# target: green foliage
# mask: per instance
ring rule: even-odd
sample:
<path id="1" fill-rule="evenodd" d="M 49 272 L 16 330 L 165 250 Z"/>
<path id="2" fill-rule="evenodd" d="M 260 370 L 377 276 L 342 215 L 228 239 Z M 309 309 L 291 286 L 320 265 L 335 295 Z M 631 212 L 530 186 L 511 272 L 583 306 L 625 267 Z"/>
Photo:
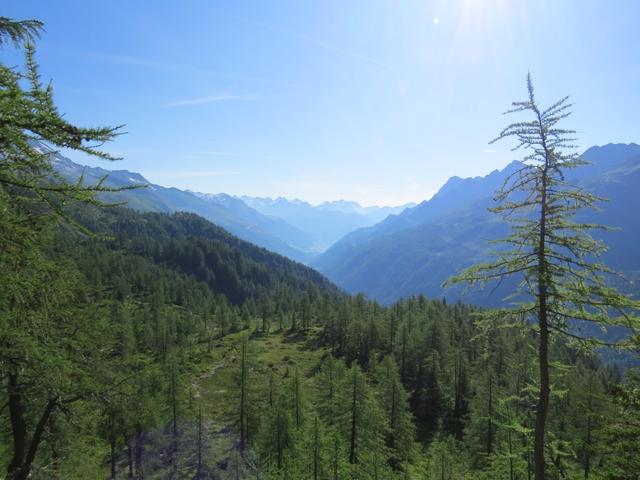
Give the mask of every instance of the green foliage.
<path id="1" fill-rule="evenodd" d="M 37 20 L 31 20 L 15 21 L 7 17 L 2 16 L 0 19 L 0 47 L 10 41 L 15 47 L 19 47 L 26 43 L 31 42 L 40 36 L 40 33 L 43 28 L 43 23 Z"/>
<path id="2" fill-rule="evenodd" d="M 574 323 L 579 321 L 602 326 L 624 326 L 630 330 L 630 337 L 618 345 L 629 345 L 640 330 L 640 319 L 635 314 L 640 308 L 640 303 L 610 287 L 612 271 L 597 259 L 605 249 L 604 244 L 591 236 L 591 232 L 605 227 L 576 220 L 576 214 L 586 209 L 594 209 L 602 199 L 567 181 L 566 176 L 572 169 L 588 163 L 573 152 L 574 131 L 562 128 L 557 125 L 569 116 L 571 106 L 567 96 L 545 109 L 540 108 L 535 98 L 532 80 L 527 76 L 528 99 L 514 103 L 509 113 L 527 113 L 530 119 L 513 123 L 506 127 L 493 142 L 510 137 L 517 139 L 514 150 L 525 149 L 527 153 L 518 169 L 510 175 L 496 195 L 497 206 L 491 209 L 512 226 L 509 237 L 494 241 L 503 247 L 496 252 L 496 261 L 477 264 L 449 280 L 450 283 L 485 284 L 516 276 L 519 288 L 509 297 L 514 306 L 485 313 L 484 318 L 527 319 L 538 334 L 539 391 L 534 430 L 534 467 L 536 480 L 546 480 L 545 450 L 552 449 L 553 468 L 563 473 L 559 462 L 563 443 L 551 438 L 545 443 L 546 426 L 551 394 L 549 348 L 555 334 L 579 341 L 582 347 L 603 344 L 594 337 L 581 336 Z"/>
<path id="3" fill-rule="evenodd" d="M 560 128 L 557 124 L 569 116 L 571 105 L 566 97 L 544 110 L 540 109 L 534 96 L 530 75 L 527 80 L 528 100 L 514 102 L 509 114 L 524 112 L 532 115 L 530 120 L 514 123 L 505 128 L 493 142 L 510 137 L 516 137 L 515 150 L 526 149 L 528 153 L 523 159 L 520 168 L 514 172 L 496 194 L 497 205 L 491 211 L 502 216 L 512 227 L 511 236 L 492 241 L 505 247 L 497 251 L 495 262 L 479 264 L 450 279 L 450 283 L 484 284 L 516 274 L 520 288 L 510 296 L 518 306 L 489 313 L 498 316 L 532 316 L 539 320 L 544 308 L 550 330 L 589 343 L 598 344 L 597 338 L 582 338 L 571 330 L 568 322 L 578 320 L 596 323 L 603 326 L 618 325 L 630 328 L 633 332 L 640 327 L 640 322 L 634 313 L 640 307 L 640 303 L 610 287 L 612 271 L 597 259 L 606 248 L 603 242 L 595 239 L 590 234 L 595 230 L 608 230 L 606 226 L 576 221 L 574 215 L 587 209 L 597 209 L 597 203 L 604 200 L 568 182 L 566 178 L 571 170 L 589 163 L 573 152 L 574 131 Z M 620 346 L 629 345 L 628 340 Z"/>
<path id="4" fill-rule="evenodd" d="M 11 434 L 12 454 L 7 468 L 8 478 L 18 480 L 29 476 L 40 445 L 56 411 L 66 412 L 75 403 L 85 401 L 99 392 L 104 357 L 102 350 L 94 348 L 99 338 L 107 338 L 103 329 L 106 324 L 99 315 L 92 322 L 90 315 L 78 306 L 78 298 L 83 296 L 85 288 L 74 268 L 62 258 L 52 258 L 48 252 L 55 220 L 69 218 L 63 206 L 69 201 L 98 205 L 93 194 L 102 191 L 115 191 L 101 184 L 85 186 L 81 179 L 75 184 L 67 183 L 53 173 L 48 153 L 35 148 L 34 141 L 43 142 L 62 148 L 70 148 L 105 159 L 114 159 L 91 146 L 91 142 L 107 142 L 117 134 L 118 128 L 79 128 L 66 121 L 54 105 L 52 87 L 41 83 L 32 40 L 38 36 L 42 23 L 35 21 L 18 22 L 0 16 L 0 46 L 12 41 L 16 47 L 24 47 L 26 57 L 24 71 L 0 65 L 0 245 L 0 269 L 3 273 L 0 301 L 0 372 L 5 388 Z"/>
<path id="5" fill-rule="evenodd" d="M 48 153 L 33 140 L 111 158 L 85 144 L 112 139 L 115 129 L 79 129 L 63 121 L 53 105 L 51 87 L 41 87 L 31 47 L 27 47 L 27 70 L 24 75 L 0 66 L 0 141 L 2 160 L 0 169 L 0 374 L 4 395 L 0 412 L 0 463 L 12 480 L 31 478 L 160 478 L 401 479 L 529 478 L 533 470 L 533 411 L 539 379 L 535 370 L 537 337 L 532 336 L 526 318 L 514 314 L 477 321 L 479 309 L 416 296 L 384 307 L 361 296 L 347 297 L 315 271 L 242 241 L 192 214 L 142 214 L 122 209 L 98 209 L 93 194 L 106 191 L 101 180 L 97 185 L 69 184 L 51 172 Z M 617 443 L 632 453 L 637 450 L 637 380 L 623 383 L 593 355 L 560 338 L 550 344 L 551 418 L 547 426 L 549 473 L 552 478 L 597 477 L 623 479 L 638 471 L 635 458 L 606 448 Z M 16 23 L 0 17 L 0 39 L 18 44 L 37 33 L 38 23 Z M 556 298 L 582 291 L 573 283 L 561 283 L 565 265 L 552 263 L 550 291 Z M 580 249 L 595 245 L 579 232 L 579 225 L 556 224 L 574 233 Z M 585 280 L 588 292 L 622 300 L 604 286 Z M 571 212 L 576 193 L 568 189 L 556 197 Z M 606 309 L 584 308 L 585 316 L 603 315 Z M 571 296 L 565 314 L 581 310 Z M 563 328 L 562 317 L 553 317 L 551 325 Z M 578 159 L 555 156 L 567 165 Z"/>
<path id="6" fill-rule="evenodd" d="M 623 384 L 614 387 L 614 397 L 615 409 L 613 413 L 608 419 L 608 424 L 604 427 L 606 451 L 605 459 L 608 467 L 604 478 L 612 480 L 630 480 L 637 479 L 640 467 L 640 373 L 636 370 L 627 372 L 627 381 Z"/>

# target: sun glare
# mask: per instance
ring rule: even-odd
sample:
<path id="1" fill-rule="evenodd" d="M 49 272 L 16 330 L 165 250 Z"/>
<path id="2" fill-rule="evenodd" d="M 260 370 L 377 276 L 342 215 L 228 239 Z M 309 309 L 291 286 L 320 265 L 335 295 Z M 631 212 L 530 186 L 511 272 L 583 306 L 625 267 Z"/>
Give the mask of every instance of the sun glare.
<path id="1" fill-rule="evenodd" d="M 515 10 L 512 2 L 508 0 L 460 0 L 457 13 L 456 46 L 456 55 L 467 60 L 480 60 L 501 51 L 509 45 L 514 35 L 513 28 L 514 20 L 518 14 Z"/>

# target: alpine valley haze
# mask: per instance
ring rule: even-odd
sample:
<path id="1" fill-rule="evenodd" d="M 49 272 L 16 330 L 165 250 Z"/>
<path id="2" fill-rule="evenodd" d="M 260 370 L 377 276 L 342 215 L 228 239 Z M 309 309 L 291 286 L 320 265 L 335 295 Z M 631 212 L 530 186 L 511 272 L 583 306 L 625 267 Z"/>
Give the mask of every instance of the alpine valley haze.
<path id="1" fill-rule="evenodd" d="M 637 28 L 640 4 L 633 1 L 384 0 L 263 2 L 251 0 L 110 2 L 9 0 L 0 5 L 0 477 L 9 480 L 171 479 L 218 480 L 640 480 L 640 67 Z"/>

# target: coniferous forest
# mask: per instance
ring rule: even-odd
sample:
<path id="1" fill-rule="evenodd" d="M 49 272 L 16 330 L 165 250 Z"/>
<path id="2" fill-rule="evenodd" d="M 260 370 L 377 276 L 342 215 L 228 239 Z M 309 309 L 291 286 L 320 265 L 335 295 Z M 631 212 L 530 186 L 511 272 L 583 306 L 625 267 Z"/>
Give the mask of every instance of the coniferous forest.
<path id="1" fill-rule="evenodd" d="M 242 240 L 196 214 L 140 212 L 112 202 L 119 192 L 140 187 L 62 178 L 52 166 L 49 148 L 77 150 L 110 162 L 109 146 L 124 130 L 120 127 L 77 127 L 58 111 L 52 86 L 40 78 L 36 49 L 43 24 L 0 17 L 0 47 L 21 49 L 26 61 L 18 67 L 0 64 L 0 467 L 6 479 L 343 479 L 503 479 L 507 480 L 582 479 L 632 480 L 640 478 L 640 398 L 638 301 L 612 288 L 608 269 L 595 255 L 604 247 L 588 233 L 597 226 L 575 220 L 574 212 L 593 207 L 596 197 L 565 182 L 565 172 L 584 163 L 571 149 L 574 134 L 561 125 L 569 123 L 566 99 L 546 107 L 539 106 L 529 77 L 526 99 L 512 106 L 529 117 L 506 128 L 498 137 L 502 141 L 514 137 L 525 162 L 497 194 L 496 214 L 513 226 L 497 256 L 453 277 L 450 282 L 471 285 L 519 275 L 515 307 L 490 310 L 444 298 L 408 297 L 387 306 L 343 291 L 315 270 Z M 626 331 L 615 345 L 578 328 L 584 323 Z M 626 362 L 611 361 L 615 350 L 624 351 Z"/>

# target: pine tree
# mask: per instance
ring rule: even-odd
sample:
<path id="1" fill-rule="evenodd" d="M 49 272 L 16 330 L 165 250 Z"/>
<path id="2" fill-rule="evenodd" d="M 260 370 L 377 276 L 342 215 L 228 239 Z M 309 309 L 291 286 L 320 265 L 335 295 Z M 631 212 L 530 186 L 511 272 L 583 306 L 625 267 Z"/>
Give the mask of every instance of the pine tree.
<path id="1" fill-rule="evenodd" d="M 549 348 L 553 333 L 593 344 L 598 342 L 592 338 L 584 338 L 574 332 L 572 324 L 575 320 L 602 325 L 620 325 L 637 330 L 640 323 L 633 313 L 640 305 L 607 285 L 607 278 L 612 272 L 595 258 L 605 249 L 603 244 L 591 237 L 590 232 L 602 227 L 577 221 L 574 216 L 585 209 L 593 209 L 601 199 L 568 182 L 565 177 L 569 171 L 586 163 L 573 152 L 573 131 L 558 127 L 559 123 L 571 114 L 567 96 L 545 109 L 541 109 L 535 98 L 532 80 L 527 76 L 528 99 L 514 103 L 509 113 L 528 113 L 532 118 L 508 125 L 494 141 L 515 136 L 517 142 L 515 150 L 522 148 L 528 151 L 517 171 L 511 175 L 497 194 L 498 205 L 492 209 L 513 226 L 510 237 L 500 240 L 507 247 L 498 252 L 496 262 L 475 265 L 448 282 L 486 283 L 515 275 L 520 279 L 519 288 L 514 296 L 521 302 L 513 308 L 500 310 L 497 315 L 503 318 L 532 318 L 538 337 L 539 394 L 536 409 L 534 440 L 534 464 L 536 480 L 545 480 L 545 436 L 550 394 Z"/>

